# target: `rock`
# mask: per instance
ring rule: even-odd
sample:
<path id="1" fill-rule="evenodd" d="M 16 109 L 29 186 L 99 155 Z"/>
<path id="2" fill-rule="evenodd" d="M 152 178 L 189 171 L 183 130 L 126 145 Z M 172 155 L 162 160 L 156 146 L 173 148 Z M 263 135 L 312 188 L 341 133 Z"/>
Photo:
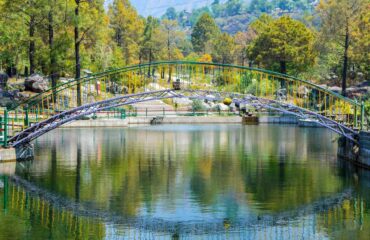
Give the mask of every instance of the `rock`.
<path id="1" fill-rule="evenodd" d="M 230 104 L 229 107 L 230 111 L 232 111 L 232 112 L 236 110 L 237 108 L 235 103 L 234 102 Z"/>
<path id="2" fill-rule="evenodd" d="M 25 89 L 33 92 L 40 93 L 46 91 L 48 88 L 48 80 L 42 77 L 41 75 L 37 74 L 32 74 L 31 76 L 26 79 L 24 85 L 25 85 Z"/>
<path id="3" fill-rule="evenodd" d="M 336 86 L 331 86 L 333 87 L 329 87 L 329 90 L 334 92 L 337 93 L 341 93 L 342 89 L 340 87 Z"/>
<path id="4" fill-rule="evenodd" d="M 202 103 L 202 109 L 207 110 L 211 109 L 210 108 L 210 107 L 207 103 L 203 102 Z"/>
<path id="5" fill-rule="evenodd" d="M 20 101 L 18 97 L 17 99 L 17 95 L 19 94 L 19 91 L 18 90 L 12 91 L 2 91 L 0 88 L 0 106 L 3 107 L 11 108 L 17 105 L 18 105 L 19 101 Z"/>
<path id="6" fill-rule="evenodd" d="M 355 87 L 370 87 L 370 81 L 365 81 L 360 83 Z"/>
<path id="7" fill-rule="evenodd" d="M 109 92 L 113 94 L 121 94 L 123 91 L 123 87 L 119 85 L 118 84 L 113 82 L 113 84 L 112 82 L 108 89 Z"/>
<path id="8" fill-rule="evenodd" d="M 213 95 L 206 95 L 206 97 L 205 98 L 210 101 L 216 100 L 214 99 L 217 98 Z"/>
<path id="9" fill-rule="evenodd" d="M 215 105 L 214 109 L 216 110 L 225 111 L 229 110 L 229 107 L 226 105 L 222 103 L 219 103 Z"/>
<path id="10" fill-rule="evenodd" d="M 349 71 L 348 76 L 351 80 L 354 80 L 356 78 L 357 74 L 355 71 Z"/>
<path id="11" fill-rule="evenodd" d="M 330 80 L 334 81 L 338 81 L 339 77 L 334 73 L 331 73 L 330 76 Z"/>
<path id="12" fill-rule="evenodd" d="M 357 75 L 358 80 L 362 81 L 364 78 L 364 74 L 362 72 L 358 72 Z M 367 81 L 368 83 L 370 82 L 368 81 Z"/>
<path id="13" fill-rule="evenodd" d="M 25 87 L 23 83 L 17 83 L 15 84 L 9 84 L 10 89 L 13 89 L 21 91 L 21 92 L 25 90 Z"/>
<path id="14" fill-rule="evenodd" d="M 298 89 L 298 94 L 301 96 L 306 96 L 308 95 L 310 91 L 307 87 L 303 86 L 300 86 Z"/>
<path id="15" fill-rule="evenodd" d="M 192 103 L 192 102 L 190 99 L 186 98 L 173 98 L 173 102 L 179 105 L 191 105 Z"/>
<path id="16" fill-rule="evenodd" d="M 347 91 L 347 96 L 351 98 L 356 97 L 360 98 L 360 97 L 369 93 L 370 91 L 370 87 L 349 87 L 351 88 L 347 88 L 346 93 Z"/>
<path id="17" fill-rule="evenodd" d="M 280 89 L 276 91 L 276 99 L 279 101 L 283 101 L 287 100 L 287 90 L 285 88 L 281 88 L 283 89 Z"/>
<path id="18" fill-rule="evenodd" d="M 28 93 L 18 92 L 17 94 L 17 98 L 21 99 L 22 100 L 28 99 L 31 95 Z"/>

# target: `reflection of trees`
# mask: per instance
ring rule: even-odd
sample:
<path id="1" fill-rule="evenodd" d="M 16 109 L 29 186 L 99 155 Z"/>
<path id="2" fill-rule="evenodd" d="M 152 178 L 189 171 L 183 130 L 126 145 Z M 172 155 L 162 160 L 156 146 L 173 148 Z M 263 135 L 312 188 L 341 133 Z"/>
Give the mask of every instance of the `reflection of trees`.
<path id="1" fill-rule="evenodd" d="M 359 196 L 351 200 L 344 201 L 341 205 L 334 207 L 328 211 L 324 213 L 319 214 L 318 219 L 316 226 L 318 230 L 322 230 L 326 232 L 330 235 L 332 239 L 352 239 L 365 240 L 369 239 L 370 233 L 370 221 L 369 208 L 362 197 Z"/>
<path id="2" fill-rule="evenodd" d="M 184 192 L 189 192 L 201 207 L 211 207 L 219 202 L 223 194 L 234 196 L 232 200 L 223 200 L 235 203 L 234 209 L 238 209 L 238 205 L 246 207 L 248 202 L 262 203 L 264 209 L 271 211 L 279 211 L 294 208 L 302 204 L 306 204 L 328 194 L 339 191 L 343 187 L 343 183 L 333 172 L 330 161 L 322 154 L 328 152 L 329 157 L 336 152 L 329 133 L 320 129 L 308 129 L 262 125 L 258 127 L 233 125 L 227 126 L 194 126 L 182 131 L 179 125 L 146 128 L 118 129 L 69 129 L 52 132 L 37 141 L 37 159 L 30 168 L 32 180 L 45 187 L 73 199 L 78 195 L 81 202 L 93 203 L 98 207 L 131 216 L 137 215 L 139 207 L 145 207 L 150 212 L 159 200 L 170 209 L 175 205 L 174 199 L 183 198 Z M 57 152 L 49 151 L 54 143 L 57 147 Z M 52 161 L 57 158 L 57 169 Z M 79 155 L 81 160 L 79 165 L 77 160 Z M 53 174 L 45 174 L 51 170 Z"/>
<path id="3" fill-rule="evenodd" d="M 70 211 L 60 208 L 56 208 L 47 201 L 34 195 L 30 195 L 25 189 L 12 183 L 7 184 L 8 192 L 6 195 L 0 191 L 0 200 L 2 203 L 6 197 L 7 205 L 5 209 L 0 212 L 0 239 L 91 239 L 103 239 L 105 235 L 105 225 L 99 220 L 88 217 L 76 216 Z"/>

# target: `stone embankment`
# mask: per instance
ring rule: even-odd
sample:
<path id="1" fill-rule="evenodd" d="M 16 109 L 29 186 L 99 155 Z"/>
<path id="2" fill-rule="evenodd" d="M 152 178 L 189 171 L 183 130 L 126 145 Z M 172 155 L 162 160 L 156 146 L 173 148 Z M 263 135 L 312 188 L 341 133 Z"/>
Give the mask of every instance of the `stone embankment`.
<path id="1" fill-rule="evenodd" d="M 366 131 L 361 131 L 358 137 L 358 145 L 357 145 L 353 142 L 341 136 L 338 142 L 338 156 L 340 157 L 348 160 L 359 166 L 370 169 L 370 132 Z"/>

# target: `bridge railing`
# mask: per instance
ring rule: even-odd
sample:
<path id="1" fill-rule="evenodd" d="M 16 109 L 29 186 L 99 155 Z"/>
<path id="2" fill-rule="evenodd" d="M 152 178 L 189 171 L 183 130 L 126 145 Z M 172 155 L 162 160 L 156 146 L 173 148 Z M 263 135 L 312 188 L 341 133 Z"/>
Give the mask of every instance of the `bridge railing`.
<path id="1" fill-rule="evenodd" d="M 19 105 L 9 110 L 9 116 L 12 120 L 13 132 L 21 131 L 33 123 L 44 120 L 57 113 L 85 104 L 108 99 L 117 96 L 161 89 L 172 89 L 175 83 L 184 89 L 197 89 L 250 94 L 261 98 L 272 99 L 294 105 L 320 114 L 352 128 L 363 128 L 366 123 L 365 113 L 363 104 L 344 97 L 327 89 L 313 83 L 290 76 L 266 70 L 232 65 L 179 61 L 171 61 L 167 62 L 157 62 L 125 67 L 95 74 L 63 83 L 54 88 L 49 89 L 23 102 Z"/>

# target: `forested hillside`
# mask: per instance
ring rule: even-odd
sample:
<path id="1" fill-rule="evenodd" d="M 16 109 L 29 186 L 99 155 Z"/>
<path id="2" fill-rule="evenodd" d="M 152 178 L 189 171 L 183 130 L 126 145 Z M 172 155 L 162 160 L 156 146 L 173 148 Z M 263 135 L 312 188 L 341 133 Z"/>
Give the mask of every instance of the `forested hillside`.
<path id="1" fill-rule="evenodd" d="M 202 7 L 211 5 L 214 0 L 132 0 L 132 5 L 136 8 L 140 15 L 147 16 L 151 15 L 156 17 L 160 17 L 161 16 L 165 13 L 167 9 L 173 7 L 178 11 L 186 10 L 186 11 L 190 12 L 194 9 L 200 8 Z"/>
<path id="2" fill-rule="evenodd" d="M 237 0 L 221 1 L 215 0 L 209 5 L 199 8 L 195 8 L 191 11 L 183 10 L 179 10 L 173 7 L 168 8 L 162 18 L 176 19 L 180 24 L 184 28 L 193 26 L 201 14 L 208 13 L 213 17 L 222 31 L 234 34 L 239 31 L 245 31 L 250 22 L 254 20 L 264 13 L 276 17 L 284 15 L 289 15 L 297 19 L 303 19 L 314 13 L 315 9 L 318 4 L 318 0 L 272 0 L 268 1 L 262 0 L 255 0 L 241 1 Z"/>

